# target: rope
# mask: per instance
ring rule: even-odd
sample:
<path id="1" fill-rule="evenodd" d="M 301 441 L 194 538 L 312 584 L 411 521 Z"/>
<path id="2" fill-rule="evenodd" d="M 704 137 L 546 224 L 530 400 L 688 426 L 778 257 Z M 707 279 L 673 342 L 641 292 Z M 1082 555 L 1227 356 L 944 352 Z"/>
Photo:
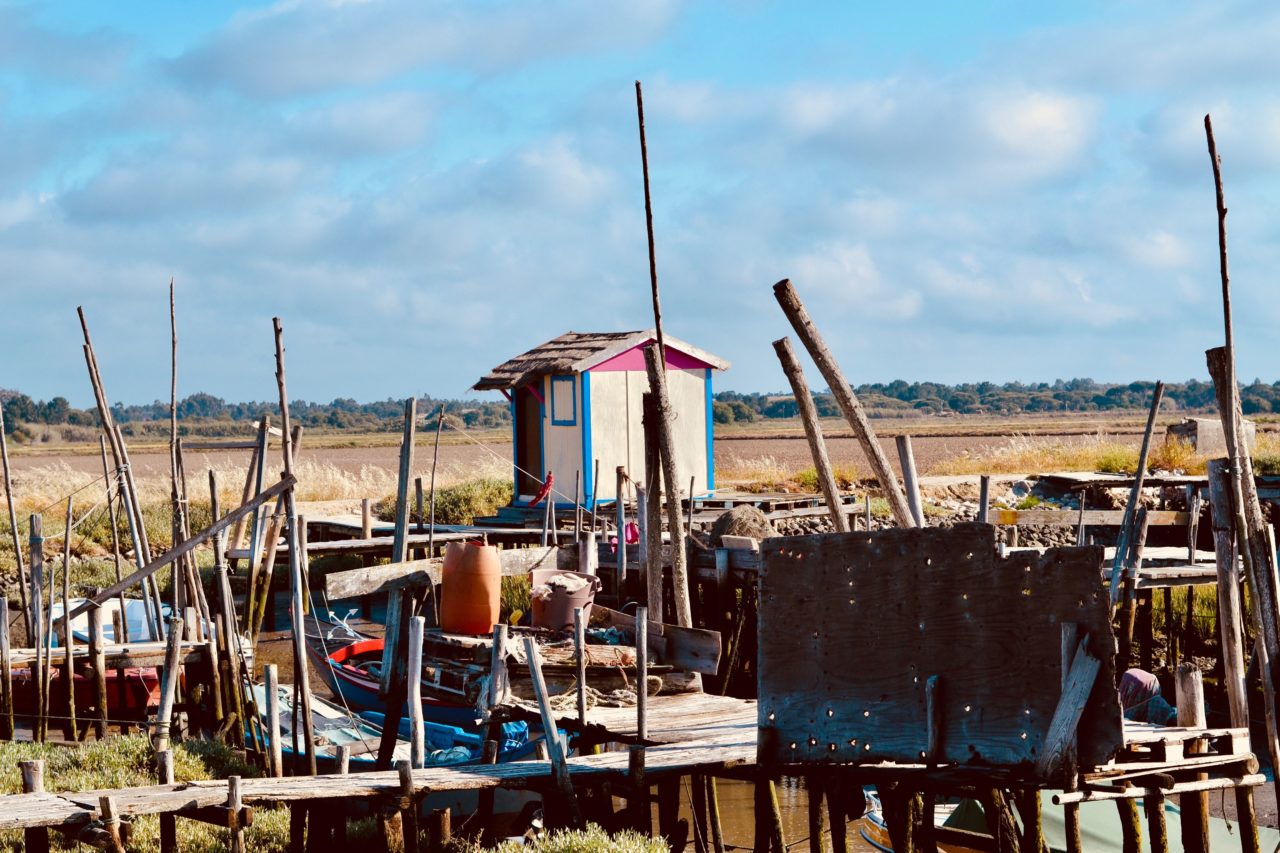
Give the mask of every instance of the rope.
<path id="1" fill-rule="evenodd" d="M 37 510 L 34 514 L 42 514 L 46 511 L 65 502 L 69 498 L 73 497 L 91 486 L 95 485 L 105 479 L 105 475 L 99 475 L 81 487 L 72 492 L 57 499 L 45 506 Z"/>

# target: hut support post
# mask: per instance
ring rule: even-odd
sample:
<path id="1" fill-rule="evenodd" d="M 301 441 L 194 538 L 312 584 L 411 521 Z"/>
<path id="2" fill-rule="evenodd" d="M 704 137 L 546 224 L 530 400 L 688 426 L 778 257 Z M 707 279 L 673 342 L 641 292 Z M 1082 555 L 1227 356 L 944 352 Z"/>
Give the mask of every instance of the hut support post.
<path id="1" fill-rule="evenodd" d="M 1207 724 L 1204 705 L 1203 679 L 1200 670 L 1190 663 L 1183 663 L 1175 671 L 1175 694 L 1179 727 L 1205 728 Z M 1209 850 L 1209 797 L 1207 792 L 1192 792 L 1180 796 L 1181 823 L 1183 848 L 1187 850 Z M 1203 752 L 1203 745 L 1192 741 L 1186 749 L 1191 756 Z M 1196 779 L 1208 779 L 1207 774 L 1197 774 Z"/>
<path id="2" fill-rule="evenodd" d="M 693 627 L 689 582 L 687 571 L 684 523 L 680 510 L 679 477 L 675 454 L 676 444 L 672 428 L 671 408 L 666 380 L 665 366 L 659 363 L 659 352 L 651 346 L 644 350 L 650 387 L 654 397 L 657 419 L 659 450 L 667 500 L 667 520 L 672 548 L 673 586 L 677 625 L 687 628 Z"/>

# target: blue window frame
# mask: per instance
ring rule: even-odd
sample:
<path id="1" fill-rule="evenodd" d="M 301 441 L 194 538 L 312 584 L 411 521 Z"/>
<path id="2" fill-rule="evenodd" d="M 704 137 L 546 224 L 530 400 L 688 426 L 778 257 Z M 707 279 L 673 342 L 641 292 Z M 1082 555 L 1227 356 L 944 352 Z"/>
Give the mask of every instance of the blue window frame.
<path id="1" fill-rule="evenodd" d="M 576 391 L 576 377 L 572 376 L 551 377 L 550 396 L 551 422 L 553 426 L 575 426 L 577 422 Z"/>

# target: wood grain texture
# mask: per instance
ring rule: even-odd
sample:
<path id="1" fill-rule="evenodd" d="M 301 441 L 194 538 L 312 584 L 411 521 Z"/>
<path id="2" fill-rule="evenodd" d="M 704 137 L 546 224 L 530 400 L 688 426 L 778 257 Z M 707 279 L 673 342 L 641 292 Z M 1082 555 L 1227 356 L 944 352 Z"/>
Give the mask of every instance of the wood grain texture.
<path id="1" fill-rule="evenodd" d="M 1061 623 L 1076 623 L 1103 664 L 1080 725 L 1079 752 L 1082 767 L 1105 763 L 1122 744 L 1120 707 L 1114 685 L 1115 642 L 1102 575 L 1103 551 L 1096 547 L 1055 548 L 1044 553 L 1016 552 L 1004 559 L 997 558 L 993 526 L 966 523 L 950 529 L 894 530 L 767 539 L 763 544 L 759 619 L 760 761 L 773 764 L 920 762 L 928 750 L 927 678 L 938 674 L 946 685 L 941 701 L 941 762 L 1012 769 L 1031 776 L 1061 694 Z"/>

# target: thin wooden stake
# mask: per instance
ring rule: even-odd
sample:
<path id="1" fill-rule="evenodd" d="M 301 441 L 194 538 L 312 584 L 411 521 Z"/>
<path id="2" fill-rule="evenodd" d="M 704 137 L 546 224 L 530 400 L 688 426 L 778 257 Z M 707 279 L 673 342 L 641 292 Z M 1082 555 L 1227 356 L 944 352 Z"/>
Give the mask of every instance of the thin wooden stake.
<path id="1" fill-rule="evenodd" d="M 411 762 L 414 769 L 422 769 L 425 765 L 425 736 L 421 687 L 421 677 L 413 677 L 422 671 L 423 647 L 425 628 L 425 619 L 421 616 L 413 616 L 409 622 L 407 671 L 411 676 L 407 679 L 409 716 L 411 737 Z"/>
<path id="2" fill-rule="evenodd" d="M 0 739 L 13 740 L 15 731 L 14 704 L 12 670 L 9 603 L 7 597 L 0 597 Z"/>
<path id="3" fill-rule="evenodd" d="M 63 537 L 62 608 L 62 622 L 64 653 L 64 659 L 62 677 L 67 694 L 67 717 L 64 721 L 64 734 L 67 740 L 74 742 L 77 738 L 76 708 L 74 684 L 74 638 L 71 626 L 70 613 L 70 589 L 69 572 L 70 568 L 73 520 L 73 497 L 67 497 L 66 518 Z"/>
<path id="4" fill-rule="evenodd" d="M 925 519 L 919 487 L 919 480 L 915 464 L 910 435 L 898 435 L 896 439 L 896 444 L 903 475 L 903 484 L 907 501 L 917 527 L 925 527 Z"/>
<path id="5" fill-rule="evenodd" d="M 268 771 L 271 776 L 279 778 L 284 776 L 280 720 L 280 710 L 278 668 L 276 664 L 267 664 L 263 666 L 266 707 L 268 747 Z"/>
<path id="6" fill-rule="evenodd" d="M 170 729 L 180 673 L 181 643 L 183 620 L 177 616 L 169 618 L 164 667 L 162 677 L 160 702 L 155 721 L 152 740 L 154 751 L 159 752 L 169 748 L 170 738 Z"/>
<path id="7" fill-rule="evenodd" d="M 647 739 L 648 638 L 648 607 L 640 606 L 636 608 L 635 625 L 636 667 L 638 684 L 636 688 L 637 702 L 637 739 L 643 741 Z"/>
<path id="8" fill-rule="evenodd" d="M 585 728 L 587 722 L 586 663 L 585 638 L 585 623 L 583 607 L 574 607 L 574 634 L 575 656 L 577 675 L 577 708 L 579 724 Z"/>
<path id="9" fill-rule="evenodd" d="M 23 556 L 23 551 L 18 526 L 11 475 L 3 407 L 0 403 L 0 462 L 2 462 L 4 486 L 17 572 L 19 593 L 28 643 L 33 635 L 33 621 L 27 595 L 27 586 L 30 582 Z"/>
<path id="10" fill-rule="evenodd" d="M 1131 546 L 1130 542 L 1135 532 L 1134 521 L 1140 500 L 1155 422 L 1164 393 L 1164 382 L 1158 381 L 1155 386 L 1144 433 L 1133 485 L 1130 491 L 1116 545 L 1116 553 L 1113 563 L 1111 575 L 1111 602 L 1113 606 L 1119 602 L 1122 589 L 1121 577 Z"/>
<path id="11" fill-rule="evenodd" d="M 95 737 L 99 740 L 105 739 L 109 720 L 107 687 L 106 682 L 106 663 L 104 637 L 104 623 L 102 608 L 95 608 L 88 613 L 89 633 L 88 649 L 90 658 L 91 674 L 94 689 L 95 723 Z"/>

